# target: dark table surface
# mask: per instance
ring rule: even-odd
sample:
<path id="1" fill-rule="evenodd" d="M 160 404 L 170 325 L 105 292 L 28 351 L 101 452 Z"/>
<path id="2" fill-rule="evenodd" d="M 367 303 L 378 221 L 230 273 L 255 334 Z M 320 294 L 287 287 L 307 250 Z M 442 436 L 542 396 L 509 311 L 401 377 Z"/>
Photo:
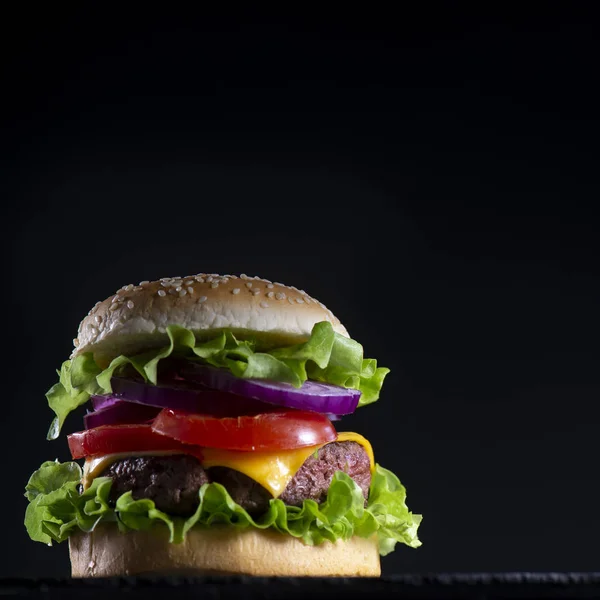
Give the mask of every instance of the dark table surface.
<path id="1" fill-rule="evenodd" d="M 251 599 L 260 598 L 270 599 L 281 598 L 288 600 L 342 597 L 346 600 L 356 598 L 367 598 L 371 600 L 394 597 L 416 599 L 443 599 L 458 598 L 482 600 L 503 598 L 518 599 L 600 598 L 600 573 L 566 573 L 466 573 L 410 574 L 375 579 L 269 578 L 224 577 L 120 578 L 79 580 L 75 579 L 41 579 L 5 578 L 0 580 L 0 596 L 78 599 L 122 597 L 129 600 L 159 597 L 171 600 L 183 598 L 222 599 L 235 598 Z"/>

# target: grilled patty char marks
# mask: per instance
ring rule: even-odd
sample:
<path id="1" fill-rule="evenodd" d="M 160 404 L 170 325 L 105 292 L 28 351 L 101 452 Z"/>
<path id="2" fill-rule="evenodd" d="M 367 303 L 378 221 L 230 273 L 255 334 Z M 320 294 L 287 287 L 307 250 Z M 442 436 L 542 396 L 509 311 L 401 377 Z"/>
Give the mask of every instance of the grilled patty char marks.
<path id="1" fill-rule="evenodd" d="M 195 457 L 187 455 L 133 457 L 122 459 L 111 464 L 102 475 L 113 478 L 110 498 L 113 503 L 123 493 L 131 490 L 134 499 L 147 498 L 152 499 L 159 510 L 171 514 L 185 516 L 192 515 L 198 505 L 198 489 L 205 483 L 214 481 L 223 485 L 236 503 L 253 515 L 264 513 L 268 507 L 271 494 L 257 482 L 240 472 L 226 467 L 214 467 L 206 471 Z M 319 503 L 325 500 L 334 473 L 339 470 L 346 472 L 361 488 L 366 501 L 371 480 L 370 461 L 365 449 L 355 441 L 329 443 L 318 450 L 316 456 L 311 455 L 291 480 L 279 498 L 287 505 L 300 506 L 305 499 L 311 499 Z"/>
<path id="2" fill-rule="evenodd" d="M 225 487 L 234 501 L 247 511 L 250 515 L 259 515 L 263 513 L 268 509 L 269 501 L 272 497 L 271 493 L 256 481 L 241 472 L 225 467 L 211 467 L 208 472 L 212 481 L 219 483 Z"/>
<path id="3" fill-rule="evenodd" d="M 192 515 L 199 503 L 198 490 L 205 483 L 209 482 L 206 472 L 196 457 L 183 454 L 179 455 L 130 457 L 113 462 L 102 475 L 113 479 L 109 498 L 113 502 L 125 492 L 131 491 L 134 499 L 148 498 L 154 501 L 157 509 L 173 515 L 187 516 Z"/>

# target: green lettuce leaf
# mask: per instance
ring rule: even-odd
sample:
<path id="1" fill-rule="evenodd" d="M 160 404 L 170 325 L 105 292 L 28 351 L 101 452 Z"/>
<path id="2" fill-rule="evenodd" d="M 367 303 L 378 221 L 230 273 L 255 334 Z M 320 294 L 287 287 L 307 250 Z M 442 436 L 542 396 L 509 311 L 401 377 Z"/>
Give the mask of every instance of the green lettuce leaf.
<path id="1" fill-rule="evenodd" d="M 92 394 L 102 393 L 102 389 L 96 379 L 101 372 L 100 368 L 95 362 L 91 353 L 85 353 L 63 363 L 59 372 L 59 382 L 53 385 L 46 394 L 47 401 L 51 409 L 55 412 L 56 416 L 51 425 L 48 434 L 48 439 L 56 439 L 65 420 L 69 413 L 87 402 Z"/>
<path id="2" fill-rule="evenodd" d="M 122 355 L 115 358 L 106 369 L 101 369 L 96 363 L 91 353 L 84 353 L 64 362 L 59 373 L 60 380 L 46 394 L 49 405 L 56 415 L 48 432 L 48 439 L 56 439 L 68 414 L 86 402 L 92 394 L 111 393 L 111 378 L 126 365 L 133 367 L 147 383 L 157 384 L 157 367 L 160 360 L 173 356 L 184 357 L 228 369 L 238 377 L 265 379 L 289 383 L 299 388 L 307 378 L 362 391 L 358 406 L 367 405 L 377 400 L 385 377 L 390 369 L 377 366 L 376 359 L 364 359 L 362 346 L 358 342 L 344 337 L 334 331 L 330 323 L 323 321 L 314 325 L 310 338 L 304 343 L 275 349 L 268 352 L 255 352 L 253 342 L 237 340 L 231 332 L 225 330 L 209 341 L 197 341 L 192 331 L 176 325 L 167 326 L 169 345 L 131 357 Z"/>
<path id="3" fill-rule="evenodd" d="M 39 469 L 32 474 L 25 488 L 25 495 L 29 502 L 25 515 L 25 526 L 31 539 L 51 545 L 54 538 L 45 526 L 45 523 L 55 524 L 55 519 L 48 506 L 48 502 L 60 509 L 65 503 L 70 504 L 69 499 L 73 491 L 77 495 L 77 487 L 82 475 L 81 467 L 75 462 L 62 463 L 49 461 L 43 463 Z"/>
<path id="4" fill-rule="evenodd" d="M 398 542 L 415 548 L 421 545 L 417 532 L 422 516 L 413 514 L 407 509 L 405 489 L 394 474 L 377 464 L 373 475 L 368 503 L 365 508 L 362 490 L 346 473 L 338 471 L 334 476 L 325 502 L 320 504 L 306 499 L 301 507 L 286 506 L 281 499 L 271 499 L 268 512 L 255 519 L 233 500 L 225 488 L 217 483 L 204 484 L 199 491 L 199 505 L 194 515 L 188 518 L 171 516 L 157 509 L 151 499 L 134 500 L 130 492 L 120 495 L 113 509 L 108 502 L 111 478 L 98 477 L 81 496 L 77 491 L 81 470 L 76 463 L 58 463 L 46 462 L 32 476 L 26 488 L 26 495 L 30 501 L 25 520 L 27 531 L 33 540 L 48 543 L 65 541 L 76 528 L 88 532 L 101 522 L 115 522 L 121 531 L 145 530 L 158 526 L 168 528 L 171 543 L 181 543 L 190 529 L 196 527 L 222 526 L 243 529 L 251 528 L 270 529 L 301 539 L 306 545 L 317 545 L 325 541 L 347 540 L 354 536 L 369 538 L 376 534 L 381 556 L 391 553 Z"/>
<path id="5" fill-rule="evenodd" d="M 117 516 L 114 510 L 109 506 L 108 499 L 112 482 L 110 478 L 95 478 L 87 490 L 80 495 L 78 489 L 82 474 L 81 467 L 75 462 L 62 463 L 47 461 L 32 475 L 26 487 L 25 495 L 30 502 L 26 510 L 24 523 L 31 539 L 52 545 L 52 541 L 64 541 L 76 527 L 87 532 L 93 530 L 100 521 L 117 521 Z"/>

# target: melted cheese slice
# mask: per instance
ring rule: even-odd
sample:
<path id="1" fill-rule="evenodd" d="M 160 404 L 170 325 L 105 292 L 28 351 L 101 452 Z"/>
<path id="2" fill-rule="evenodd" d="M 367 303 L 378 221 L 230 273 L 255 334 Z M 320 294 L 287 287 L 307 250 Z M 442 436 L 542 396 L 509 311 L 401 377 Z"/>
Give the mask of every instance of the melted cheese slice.
<path id="1" fill-rule="evenodd" d="M 227 467 L 243 473 L 264 487 L 276 498 L 280 495 L 290 481 L 308 458 L 326 444 L 322 444 L 313 446 L 291 450 L 281 450 L 274 452 L 248 452 L 207 448 L 202 449 L 202 463 L 205 468 L 217 467 Z M 177 451 L 145 451 L 147 452 L 113 454 L 86 459 L 82 483 L 85 490 L 93 479 L 101 474 L 113 462 L 128 457 L 150 455 L 151 456 L 181 454 Z M 374 468 L 374 458 L 371 444 L 362 435 L 352 432 L 338 433 L 337 442 L 353 441 L 363 446 L 369 457 L 372 472 Z"/>

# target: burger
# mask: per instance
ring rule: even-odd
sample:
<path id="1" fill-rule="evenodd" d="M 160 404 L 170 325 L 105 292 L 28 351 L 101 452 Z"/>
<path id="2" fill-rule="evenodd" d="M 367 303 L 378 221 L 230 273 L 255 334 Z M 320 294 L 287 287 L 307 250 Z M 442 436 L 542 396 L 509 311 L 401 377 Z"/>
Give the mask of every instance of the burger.
<path id="1" fill-rule="evenodd" d="M 302 290 L 257 277 L 207 274 L 128 284 L 92 308 L 80 325 L 71 356 L 60 367 L 57 381 L 45 395 L 55 415 L 47 439 L 59 439 L 68 415 L 77 410 L 84 423 L 66 436 L 72 462 L 45 461 L 27 482 L 25 525 L 31 539 L 47 544 L 68 541 L 73 578 L 149 574 L 241 574 L 263 576 L 380 576 L 380 557 L 392 552 L 398 542 L 416 549 L 420 544 L 417 533 L 421 517 L 407 510 L 405 488 L 393 473 L 375 462 L 372 446 L 360 433 L 337 431 L 345 416 L 377 400 L 388 370 L 363 355 L 363 349 L 328 308 Z"/>

